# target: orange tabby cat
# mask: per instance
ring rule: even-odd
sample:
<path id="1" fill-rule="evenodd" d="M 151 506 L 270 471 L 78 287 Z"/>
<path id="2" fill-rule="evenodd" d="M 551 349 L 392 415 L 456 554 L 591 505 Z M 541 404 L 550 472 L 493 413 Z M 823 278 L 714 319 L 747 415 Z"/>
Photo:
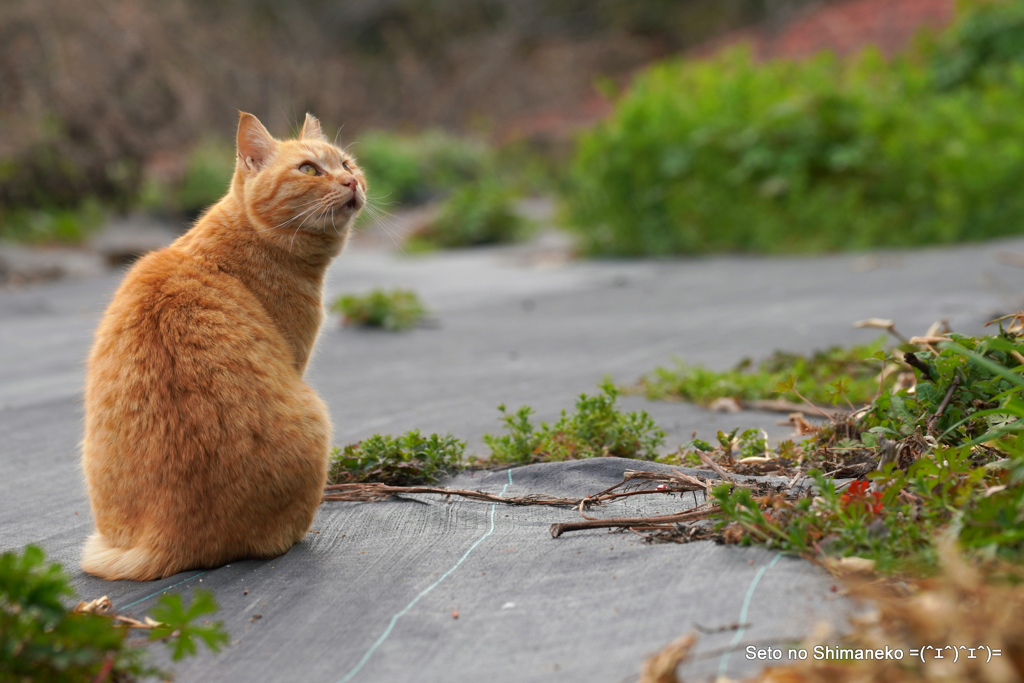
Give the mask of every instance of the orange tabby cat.
<path id="1" fill-rule="evenodd" d="M 85 399 L 86 419 L 82 461 L 97 531 L 86 540 L 81 567 L 87 572 L 108 579 L 152 580 L 188 569 L 214 567 L 241 558 L 270 558 L 283 554 L 308 532 L 326 480 L 331 429 L 326 407 L 302 378 L 323 318 L 322 294 L 325 269 L 344 246 L 352 221 L 366 202 L 366 181 L 351 157 L 324 139 L 317 118 L 307 115 L 298 140 L 276 141 L 253 115 L 240 113 L 236 168 L 228 193 L 171 246 L 141 258 L 124 279 L 99 326 L 89 360 Z"/>

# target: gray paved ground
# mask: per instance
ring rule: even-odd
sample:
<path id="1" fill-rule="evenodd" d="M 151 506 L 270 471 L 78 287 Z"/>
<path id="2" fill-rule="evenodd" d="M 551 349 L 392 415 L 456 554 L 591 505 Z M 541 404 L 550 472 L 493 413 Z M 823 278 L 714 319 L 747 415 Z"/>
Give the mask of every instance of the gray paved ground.
<path id="1" fill-rule="evenodd" d="M 702 544 L 648 546 L 626 535 L 587 531 L 552 540 L 546 526 L 575 514 L 550 508 L 509 509 L 471 502 L 447 503 L 426 498 L 369 504 L 323 504 L 308 540 L 274 562 L 242 562 L 206 573 L 189 572 L 151 584 L 105 583 L 77 570 L 78 549 L 92 525 L 78 465 L 84 361 L 95 325 L 120 276 L 110 274 L 0 292 L 0 551 L 35 542 L 68 568 L 83 599 L 106 594 L 127 611 L 142 615 L 163 589 L 188 593 L 197 585 L 214 589 L 233 645 L 220 655 L 201 657 L 175 669 L 180 681 L 523 681 L 634 680 L 644 656 L 697 625 L 712 629 L 745 620 L 745 630 L 702 636 L 699 657 L 686 671 L 698 677 L 724 670 L 733 677 L 757 667 L 738 650 L 725 660 L 718 651 L 738 639 L 742 644 L 798 637 L 822 617 L 841 624 L 845 602 L 830 591 L 831 579 L 809 564 L 764 551 Z M 380 287 L 414 287 L 434 310 L 440 327 L 396 335 L 345 330 L 332 323 L 325 328 L 308 377 L 331 409 L 338 445 L 377 433 L 451 431 L 483 454 L 482 434 L 499 430 L 497 404 L 530 404 L 549 421 L 607 375 L 624 384 L 676 355 L 720 369 L 779 348 L 799 351 L 873 338 L 878 331 L 850 330 L 851 321 L 868 317 L 891 317 L 905 334 L 922 333 L 934 320 L 947 317 L 958 331 L 977 332 L 988 318 L 1020 308 L 1024 270 L 998 263 L 999 251 L 1024 251 L 1024 239 L 992 244 L 901 253 L 811 258 L 721 257 L 674 261 L 561 263 L 529 249 L 499 249 L 409 258 L 358 244 L 334 264 L 329 283 L 330 294 Z M 596 491 L 619 479 L 628 462 L 610 459 L 461 476 L 459 484 L 490 491 L 569 493 Z M 670 444 L 740 425 L 762 426 L 777 438 L 787 434 L 774 414 L 723 415 L 680 404 L 653 404 L 633 396 L 623 401 L 629 409 L 647 409 L 670 434 Z M 624 504 L 606 514 L 627 513 L 640 503 Z M 668 501 L 642 503 L 665 511 Z"/>

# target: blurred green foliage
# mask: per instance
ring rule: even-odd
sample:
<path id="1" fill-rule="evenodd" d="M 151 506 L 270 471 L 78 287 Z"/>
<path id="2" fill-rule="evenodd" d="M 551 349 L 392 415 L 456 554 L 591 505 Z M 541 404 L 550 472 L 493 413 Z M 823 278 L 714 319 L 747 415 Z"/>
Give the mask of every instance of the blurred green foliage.
<path id="1" fill-rule="evenodd" d="M 974 240 L 1021 232 L 1024 222 L 1024 132 L 1024 66 L 1017 57 L 1021 31 L 992 17 L 1024 12 L 1017 0 L 1008 8 L 981 7 L 965 13 L 949 32 L 926 48 L 927 60 L 916 53 L 888 61 L 870 49 L 848 64 L 825 54 L 801 63 L 783 61 L 755 64 L 745 49 L 734 50 L 707 61 L 668 61 L 640 74 L 608 119 L 580 137 L 568 187 L 563 196 L 566 217 L 578 230 L 585 250 L 598 255 L 664 255 L 718 251 L 803 252 Z M 995 33 L 1006 47 L 994 52 L 983 36 Z"/>
<path id="2" fill-rule="evenodd" d="M 65 243 L 70 244 L 80 243 L 101 225 L 105 217 L 105 211 L 97 199 L 86 199 L 80 206 L 64 208 L 57 207 L 41 208 L 16 207 L 0 211 L 0 240 L 9 240 L 31 244 Z"/>
<path id="3" fill-rule="evenodd" d="M 790 352 L 777 351 L 754 367 L 751 360 L 746 359 L 731 370 L 716 371 L 678 361 L 673 368 L 658 367 L 640 381 L 639 388 L 651 399 L 680 399 L 707 405 L 720 398 L 727 397 L 743 400 L 756 400 L 779 397 L 794 401 L 803 399 L 817 404 L 838 403 L 840 398 L 859 404 L 870 404 L 880 392 L 894 385 L 895 373 L 889 373 L 881 383 L 879 378 L 884 362 L 885 336 L 871 343 L 846 347 L 838 346 L 804 355 Z M 790 377 L 794 382 L 788 392 L 779 391 Z"/>
<path id="4" fill-rule="evenodd" d="M 507 184 L 495 179 L 487 179 L 464 185 L 452 193 L 442 204 L 439 215 L 427 226 L 413 234 L 407 244 L 412 250 L 423 250 L 436 247 L 445 248 L 478 246 L 519 241 L 528 235 L 529 223 L 516 210 L 517 193 Z"/>
<path id="5" fill-rule="evenodd" d="M 414 291 L 403 289 L 386 290 L 376 289 L 364 295 L 340 295 L 331 306 L 331 310 L 342 314 L 344 324 L 361 327 L 380 328 L 391 331 L 407 330 L 415 327 L 428 311 Z"/>
<path id="6" fill-rule="evenodd" d="M 232 146 L 223 140 L 210 139 L 199 143 L 190 149 L 186 158 L 184 170 L 180 177 L 170 181 L 151 177 L 144 183 L 139 198 L 139 204 L 144 210 L 184 215 L 190 218 L 195 218 L 227 193 L 234 172 L 236 155 Z"/>
<path id="7" fill-rule="evenodd" d="M 983 2 L 975 1 L 966 5 L 969 10 L 942 38 L 932 58 L 931 68 L 936 88 L 945 89 L 987 81 L 998 80 L 1005 72 L 1007 66 L 1013 64 L 1024 65 L 1024 4 L 1018 1 L 1002 2 Z"/>
<path id="8" fill-rule="evenodd" d="M 414 135 L 405 135 L 378 131 L 362 135 L 352 150 L 367 177 L 372 204 L 381 206 L 422 202 L 432 199 L 464 183 L 480 177 L 493 163 L 492 152 L 486 145 L 475 139 L 455 136 L 436 130 Z"/>

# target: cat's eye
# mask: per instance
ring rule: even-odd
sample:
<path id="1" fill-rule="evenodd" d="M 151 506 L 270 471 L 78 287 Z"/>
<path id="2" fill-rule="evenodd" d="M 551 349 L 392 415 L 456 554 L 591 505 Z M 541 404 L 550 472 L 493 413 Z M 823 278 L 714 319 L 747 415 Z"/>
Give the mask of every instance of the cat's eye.
<path id="1" fill-rule="evenodd" d="M 315 176 L 320 175 L 319 170 L 312 164 L 308 163 L 304 163 L 297 169 L 301 172 L 311 176 Z"/>
<path id="2" fill-rule="evenodd" d="M 348 162 L 349 161 L 343 161 L 342 165 L 345 170 L 351 172 L 351 168 Z"/>

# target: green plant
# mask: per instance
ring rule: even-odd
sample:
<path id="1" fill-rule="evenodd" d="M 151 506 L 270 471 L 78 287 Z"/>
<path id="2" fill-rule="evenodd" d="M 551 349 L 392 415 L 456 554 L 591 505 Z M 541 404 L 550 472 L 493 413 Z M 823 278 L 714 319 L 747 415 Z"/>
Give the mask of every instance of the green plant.
<path id="1" fill-rule="evenodd" d="M 137 202 L 144 210 L 166 212 L 195 217 L 222 198 L 227 193 L 234 172 L 236 156 L 232 147 L 223 141 L 215 139 L 209 139 L 192 146 L 187 153 L 185 166 L 180 178 L 170 179 L 150 177 L 144 182 Z"/>
<path id="2" fill-rule="evenodd" d="M 777 351 L 754 368 L 750 359 L 742 360 L 734 369 L 722 372 L 709 370 L 699 365 L 690 365 L 677 360 L 674 368 L 657 368 L 642 379 L 637 387 L 651 399 L 680 399 L 707 405 L 719 398 L 729 397 L 741 400 L 758 400 L 780 395 L 788 400 L 798 400 L 802 397 L 814 403 L 838 402 L 841 397 L 853 403 L 868 404 L 881 391 L 893 385 L 895 377 L 891 372 L 880 383 L 879 376 L 883 366 L 885 338 L 881 337 L 872 343 L 847 347 L 837 346 L 807 355 Z M 780 387 L 791 376 L 795 383 L 788 391 L 779 391 Z"/>
<path id="3" fill-rule="evenodd" d="M 912 395 L 906 391 L 880 395 L 860 422 L 865 431 L 861 438 L 867 445 L 875 445 L 879 436 L 900 440 L 920 435 L 932 435 L 936 442 L 951 446 L 984 444 L 1014 437 L 1024 432 L 1024 378 L 1022 374 L 1024 342 L 1002 333 L 991 337 L 973 338 L 952 334 L 949 341 L 939 345 L 938 353 L 928 350 L 914 354 L 914 363 L 922 374 Z"/>
<path id="4" fill-rule="evenodd" d="M 102 224 L 105 217 L 105 211 L 97 200 L 87 200 L 75 208 L 30 208 L 20 207 L 0 211 L 0 239 L 36 244 L 59 243 L 77 244 L 82 242 Z"/>
<path id="5" fill-rule="evenodd" d="M 333 449 L 328 478 L 329 483 L 381 482 L 391 485 L 407 485 L 431 483 L 460 466 L 466 444 L 448 434 L 442 436 L 434 433 L 424 438 L 418 431 L 414 430 L 398 437 L 374 435 L 360 442 Z"/>
<path id="6" fill-rule="evenodd" d="M 235 167 L 236 156 L 233 147 L 218 140 L 208 140 L 197 145 L 189 152 L 186 168 L 175 195 L 176 209 L 187 215 L 197 215 L 222 198 L 228 191 Z"/>
<path id="7" fill-rule="evenodd" d="M 822 558 L 860 557 L 871 561 L 879 572 L 929 573 L 936 567 L 938 545 L 945 536 L 959 539 L 961 548 L 984 559 L 998 558 L 1019 562 L 1024 560 L 1024 486 L 1020 480 L 1012 482 L 1005 471 L 975 466 L 969 447 L 941 448 L 913 462 L 905 473 L 891 464 L 869 477 L 870 482 L 859 479 L 846 484 L 844 492 L 817 470 L 808 471 L 815 489 L 793 501 L 777 495 L 758 499 L 747 489 L 721 485 L 713 491 L 725 523 L 735 523 L 749 533 L 748 538 L 789 552 Z"/>
<path id="8" fill-rule="evenodd" d="M 331 306 L 331 310 L 343 314 L 344 324 L 363 327 L 378 328 L 394 331 L 406 330 L 415 327 L 427 311 L 417 295 L 411 290 L 397 289 L 389 291 L 375 289 L 365 295 L 343 295 L 337 298 Z"/>
<path id="9" fill-rule="evenodd" d="M 848 63 L 824 55 L 799 63 L 780 61 L 756 63 L 741 49 L 704 61 L 669 61 L 639 74 L 610 117 L 580 137 L 563 202 L 566 219 L 578 230 L 584 248 L 592 254 L 639 256 L 723 251 L 800 252 L 975 240 L 1020 232 L 1024 223 L 1024 199 L 1017 190 L 1024 182 L 1024 145 L 1005 141 L 1024 139 L 1024 121 L 1010 113 L 1024 108 L 1024 67 L 1015 60 L 992 61 L 988 68 L 971 71 L 971 88 L 938 88 L 928 59 L 914 54 L 887 61 L 873 50 Z"/>
<path id="10" fill-rule="evenodd" d="M 664 443 L 665 435 L 645 411 L 622 413 L 615 407 L 619 391 L 610 383 L 606 382 L 600 385 L 601 392 L 593 396 L 583 394 L 576 400 L 576 412 L 568 416 L 563 409 L 560 419 L 552 426 L 542 422 L 536 429 L 530 419 L 533 410 L 527 405 L 510 415 L 503 404 L 499 408 L 507 433 L 499 436 L 486 434 L 484 440 L 491 450 L 490 462 L 522 464 L 540 461 L 556 461 L 580 458 L 611 456 L 652 460 L 658 457 L 657 449 Z"/>
<path id="11" fill-rule="evenodd" d="M 949 89 L 983 82 L 992 76 L 999 77 L 1010 64 L 1024 65 L 1024 3 L 1018 1 L 1000 2 L 985 1 L 979 2 L 975 0 L 970 5 L 970 11 L 963 13 L 942 38 L 930 65 L 935 85 L 940 89 Z"/>
<path id="12" fill-rule="evenodd" d="M 172 650 L 172 659 L 177 662 L 185 657 L 196 654 L 196 640 L 201 641 L 210 649 L 215 652 L 228 643 L 228 635 L 221 629 L 221 622 L 197 624 L 193 623 L 202 616 L 215 613 L 218 609 L 211 592 L 196 589 L 190 605 L 186 608 L 180 595 L 176 593 L 162 596 L 151 612 L 152 617 L 158 624 L 152 628 L 149 636 L 151 640 L 169 639 L 168 644 Z"/>
<path id="13" fill-rule="evenodd" d="M 515 195 L 495 179 L 466 185 L 456 190 L 443 204 L 439 216 L 429 225 L 412 235 L 408 243 L 411 248 L 420 250 L 435 247 L 445 248 L 475 246 L 518 241 L 527 235 L 527 221 L 516 212 L 514 203 Z"/>
<path id="14" fill-rule="evenodd" d="M 780 549 L 819 558 L 861 557 L 883 572 L 929 573 L 936 567 L 939 545 L 945 537 L 954 539 L 972 557 L 1024 562 L 1024 414 L 1024 342 L 1020 337 L 1020 316 L 1009 329 L 987 337 L 973 338 L 952 334 L 936 347 L 905 356 L 920 375 L 915 387 L 880 394 L 864 413 L 814 429 L 802 444 L 782 443 L 773 457 L 776 470 L 787 467 L 808 473 L 814 483 L 813 491 L 793 496 L 780 492 L 758 497 L 745 488 L 723 485 L 714 491 L 723 522 L 743 531 L 747 540 L 764 543 Z M 721 466 L 736 469 L 743 462 L 735 460 L 736 433 L 720 439 L 720 448 L 697 442 L 689 445 L 715 459 Z M 845 467 L 860 479 L 846 484 L 844 492 L 815 468 L 826 464 L 833 475 Z M 674 462 L 693 462 L 692 453 L 682 450 L 672 456 Z"/>
<path id="15" fill-rule="evenodd" d="M 380 131 L 362 135 L 353 150 L 367 177 L 371 198 L 378 204 L 396 204 L 424 202 L 456 186 L 479 177 L 492 162 L 489 149 L 477 140 L 453 136 L 440 131 L 429 131 L 415 135 L 402 135 Z"/>
<path id="16" fill-rule="evenodd" d="M 74 595 L 67 578 L 58 564 L 46 564 L 43 551 L 35 546 L 27 546 L 23 553 L 7 552 L 0 555 L 0 679 L 15 681 L 129 681 L 152 676 L 167 676 L 144 662 L 144 649 L 130 645 L 127 639 L 129 628 L 117 625 L 112 616 L 67 609 L 62 601 Z M 185 611 L 179 595 L 163 596 L 152 613 L 161 623 L 149 630 L 149 640 L 165 640 L 172 649 L 172 658 L 176 661 L 195 652 L 194 638 L 201 640 L 215 652 L 229 640 L 220 624 L 196 625 L 193 620 L 217 610 L 210 593 L 196 591 L 192 605 Z"/>

